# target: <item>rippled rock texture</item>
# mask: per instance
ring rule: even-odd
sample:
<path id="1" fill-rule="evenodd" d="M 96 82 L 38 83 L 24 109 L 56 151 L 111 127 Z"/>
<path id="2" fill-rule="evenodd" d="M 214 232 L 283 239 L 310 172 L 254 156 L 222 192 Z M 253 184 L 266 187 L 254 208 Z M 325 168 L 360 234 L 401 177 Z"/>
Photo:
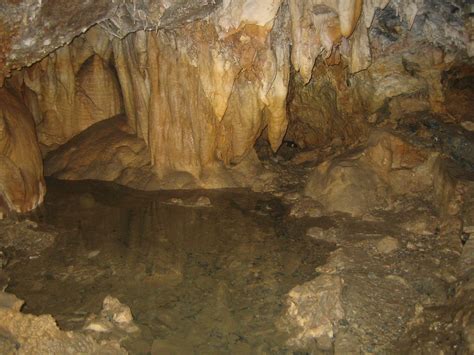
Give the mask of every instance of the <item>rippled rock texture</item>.
<path id="1" fill-rule="evenodd" d="M 33 119 L 30 113 L 23 103 L 13 94 L 5 88 L 0 88 L 0 215 L 10 210 L 17 212 L 26 212 L 35 208 L 42 202 L 46 190 L 43 175 L 43 168 L 40 151 L 37 142 Z"/>

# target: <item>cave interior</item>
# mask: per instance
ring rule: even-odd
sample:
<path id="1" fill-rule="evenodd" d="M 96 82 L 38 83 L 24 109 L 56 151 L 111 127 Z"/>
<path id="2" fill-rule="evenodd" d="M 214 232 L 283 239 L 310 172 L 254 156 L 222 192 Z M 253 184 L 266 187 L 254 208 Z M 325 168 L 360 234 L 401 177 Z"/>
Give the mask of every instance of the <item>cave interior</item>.
<path id="1" fill-rule="evenodd" d="M 3 0 L 0 6 L 0 354 L 368 354 L 473 354 L 474 348 L 474 5 L 473 1 L 447 0 Z"/>

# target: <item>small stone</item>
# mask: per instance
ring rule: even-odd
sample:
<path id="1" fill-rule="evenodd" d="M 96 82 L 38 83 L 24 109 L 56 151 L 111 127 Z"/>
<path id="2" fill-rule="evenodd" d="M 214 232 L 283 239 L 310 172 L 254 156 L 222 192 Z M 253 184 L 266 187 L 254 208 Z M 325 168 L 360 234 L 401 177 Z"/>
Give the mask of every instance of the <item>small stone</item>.
<path id="1" fill-rule="evenodd" d="M 129 307 L 123 304 L 117 299 L 108 295 L 103 302 L 103 307 L 102 314 L 106 316 L 107 318 L 111 319 L 115 322 L 120 323 L 129 323 L 133 321 L 133 317 L 131 311 Z"/>
<path id="2" fill-rule="evenodd" d="M 212 206 L 211 202 L 209 198 L 205 196 L 200 196 L 197 200 L 195 204 L 195 206 L 200 207 L 210 207 Z"/>
<path id="3" fill-rule="evenodd" d="M 474 132 L 474 122 L 468 121 L 463 121 L 462 123 L 461 121 L 461 126 L 467 130 L 473 132 Z"/>
<path id="4" fill-rule="evenodd" d="M 301 194 L 297 192 L 289 192 L 284 195 L 284 199 L 288 201 L 293 201 L 297 200 L 301 198 Z"/>
<path id="5" fill-rule="evenodd" d="M 35 229 L 39 226 L 38 225 L 36 222 L 26 219 L 23 223 L 25 226 L 30 228 Z"/>
<path id="6" fill-rule="evenodd" d="M 84 328 L 86 330 L 94 331 L 95 332 L 106 333 L 111 332 L 111 331 L 113 327 L 112 323 L 106 320 L 100 319 L 96 319 L 92 321 L 87 323 Z"/>
<path id="7" fill-rule="evenodd" d="M 18 298 L 13 294 L 8 293 L 4 292 L 0 292 L 0 307 L 10 309 L 16 311 L 20 311 L 24 303 L 24 301 Z"/>
<path id="8" fill-rule="evenodd" d="M 392 280 L 397 282 L 401 284 L 406 287 L 409 287 L 409 285 L 407 281 L 403 278 L 397 275 L 393 275 L 387 275 L 385 278 L 388 280 Z"/>
<path id="9" fill-rule="evenodd" d="M 388 237 L 385 237 L 377 243 L 376 247 L 379 252 L 384 254 L 388 254 L 393 252 L 399 249 L 399 241 L 395 238 L 387 236 Z"/>
<path id="10" fill-rule="evenodd" d="M 331 228 L 326 230 L 322 228 L 318 227 L 310 227 L 306 233 L 306 235 L 314 239 L 318 240 L 322 240 L 328 242 L 335 243 L 337 242 L 336 237 L 336 232 L 334 228 Z"/>
<path id="11" fill-rule="evenodd" d="M 326 347 L 334 335 L 338 323 L 341 319 L 345 319 L 345 312 L 342 306 L 342 296 L 343 282 L 342 278 L 336 275 L 321 275 L 313 280 L 297 286 L 288 293 L 287 302 L 288 307 L 280 325 L 285 329 L 294 329 L 295 331 L 288 342 L 289 345 L 299 347 L 305 347 L 317 341 L 318 345 Z"/>
<path id="12" fill-rule="evenodd" d="M 464 226 L 463 229 L 464 232 L 470 234 L 474 234 L 474 225 L 470 225 L 468 226 Z"/>
<path id="13" fill-rule="evenodd" d="M 432 221 L 427 219 L 422 216 L 419 216 L 403 224 L 403 227 L 409 232 L 418 235 L 430 235 L 434 234 L 435 230 L 435 225 Z"/>
<path id="14" fill-rule="evenodd" d="M 96 257 L 100 252 L 100 250 L 95 250 L 90 252 L 89 252 L 87 256 L 87 258 L 91 259 L 92 258 Z"/>
<path id="15" fill-rule="evenodd" d="M 367 117 L 368 122 L 372 124 L 376 123 L 378 117 L 376 113 L 371 114 L 368 118 Z"/>
<path id="16" fill-rule="evenodd" d="M 181 205 L 183 204 L 183 200 L 179 198 L 170 198 L 172 199 L 168 200 L 168 203 L 177 205 Z"/>
<path id="17" fill-rule="evenodd" d="M 322 216 L 322 206 L 317 202 L 309 198 L 301 198 L 303 199 L 296 200 L 294 205 L 291 207 L 290 216 L 297 218 L 307 217 L 316 218 Z"/>

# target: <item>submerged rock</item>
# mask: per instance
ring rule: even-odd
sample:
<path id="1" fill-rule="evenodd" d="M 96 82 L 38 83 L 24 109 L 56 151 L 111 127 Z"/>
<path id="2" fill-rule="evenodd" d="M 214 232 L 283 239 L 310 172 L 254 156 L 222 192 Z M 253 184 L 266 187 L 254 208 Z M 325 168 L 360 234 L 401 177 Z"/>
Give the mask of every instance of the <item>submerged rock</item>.
<path id="1" fill-rule="evenodd" d="M 398 240 L 398 239 L 388 236 L 377 242 L 376 247 L 379 252 L 384 254 L 388 254 L 393 252 L 400 248 L 400 244 Z"/>
<path id="2" fill-rule="evenodd" d="M 135 325 L 131 311 L 128 306 L 123 304 L 117 299 L 110 296 L 104 298 L 102 309 L 99 315 L 91 315 L 87 320 L 83 328 L 86 330 L 102 333 L 107 333 L 120 331 L 124 331 L 127 333 L 133 333 L 139 331 L 139 328 Z"/>
<path id="3" fill-rule="evenodd" d="M 36 223 L 28 220 L 18 222 L 8 219 L 0 220 L 0 248 L 12 248 L 29 256 L 37 256 L 47 248 L 54 244 L 56 237 L 56 232 L 52 232 L 47 230 L 43 230 L 37 227 Z"/>
<path id="4" fill-rule="evenodd" d="M 324 229 L 319 227 L 312 227 L 307 230 L 306 235 L 317 240 L 321 240 L 333 243 L 337 243 L 337 237 L 335 228 Z"/>

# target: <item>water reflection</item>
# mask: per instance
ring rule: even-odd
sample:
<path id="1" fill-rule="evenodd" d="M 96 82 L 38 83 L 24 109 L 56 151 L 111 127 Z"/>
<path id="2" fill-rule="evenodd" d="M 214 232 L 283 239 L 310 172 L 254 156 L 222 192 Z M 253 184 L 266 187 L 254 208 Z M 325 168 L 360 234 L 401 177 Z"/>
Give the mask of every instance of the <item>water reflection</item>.
<path id="1" fill-rule="evenodd" d="M 174 347 L 183 352 L 190 349 L 198 353 L 217 353 L 258 351 L 275 352 L 284 351 L 285 335 L 278 333 L 275 323 L 281 312 L 283 297 L 294 286 L 314 277 L 314 268 L 323 262 L 328 250 L 303 235 L 304 223 L 288 219 L 284 205 L 272 196 L 240 190 L 144 193 L 97 182 L 70 183 L 49 180 L 49 191 L 41 219 L 61 232 L 54 248 L 41 257 L 11 270 L 14 281 L 11 290 L 27 301 L 27 312 L 53 314 L 63 328 L 74 329 L 82 325 L 81 321 L 88 312 L 97 312 L 105 295 L 110 294 L 130 306 L 141 329 L 140 338 L 127 344 L 132 352 L 145 352 L 152 342 Z M 212 207 L 198 207 L 192 205 L 203 194 L 211 200 Z M 183 204 L 168 203 L 172 199 L 179 199 Z"/>

